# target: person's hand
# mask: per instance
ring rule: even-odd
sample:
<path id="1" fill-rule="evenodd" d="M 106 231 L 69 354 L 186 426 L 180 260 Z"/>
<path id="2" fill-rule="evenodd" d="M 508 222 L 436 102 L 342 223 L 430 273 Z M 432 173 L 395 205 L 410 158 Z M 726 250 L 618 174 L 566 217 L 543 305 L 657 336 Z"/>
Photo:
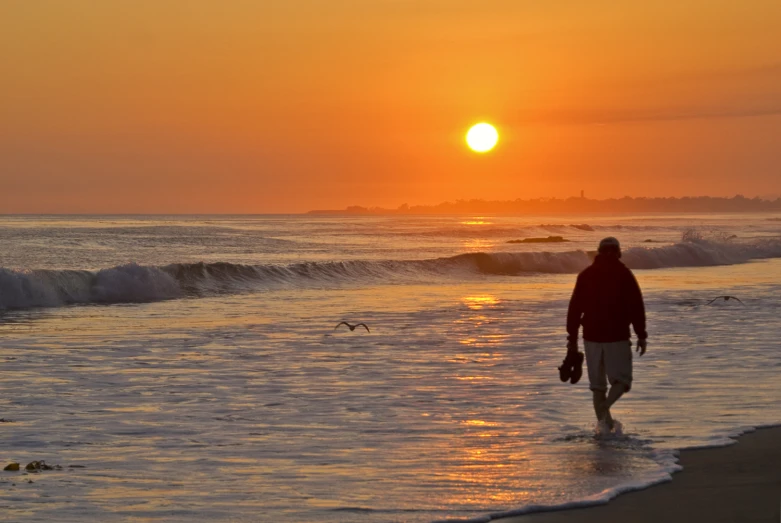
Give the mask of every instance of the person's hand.
<path id="1" fill-rule="evenodd" d="M 638 355 L 642 356 L 644 355 L 647 349 L 647 339 L 638 339 L 637 341 L 637 345 L 636 352 L 637 352 L 641 353 Z"/>
<path id="2" fill-rule="evenodd" d="M 574 353 L 578 352 L 578 343 L 577 338 L 573 339 L 575 340 L 569 339 L 567 343 L 567 348 L 568 354 L 570 353 Z"/>

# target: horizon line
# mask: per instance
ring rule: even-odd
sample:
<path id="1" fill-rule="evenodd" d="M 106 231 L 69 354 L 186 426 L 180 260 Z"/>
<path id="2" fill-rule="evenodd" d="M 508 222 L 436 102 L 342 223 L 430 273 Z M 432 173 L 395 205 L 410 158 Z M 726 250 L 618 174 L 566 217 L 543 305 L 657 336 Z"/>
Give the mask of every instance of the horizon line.
<path id="1" fill-rule="evenodd" d="M 583 196 L 555 197 L 543 197 L 526 199 L 518 198 L 512 200 L 460 199 L 432 204 L 402 204 L 394 208 L 376 206 L 372 207 L 350 205 L 342 209 L 315 209 L 304 211 L 274 212 L 169 212 L 162 211 L 144 212 L 12 212 L 8 213 L 0 212 L 0 217 L 51 216 L 104 216 L 127 217 L 150 216 L 292 216 L 307 215 L 404 214 L 411 215 L 422 214 L 459 215 L 477 212 L 485 214 L 523 215 L 536 214 L 589 214 L 610 213 L 614 214 L 671 213 L 738 213 L 755 212 L 764 213 L 781 211 L 781 196 L 756 196 L 750 198 L 740 194 L 731 197 L 721 196 L 686 196 L 678 197 L 666 196 L 644 197 L 627 196 L 599 199 L 594 199 Z M 592 206 L 599 203 L 615 204 L 638 201 L 648 204 L 727 204 L 744 204 L 738 209 L 705 209 L 701 208 L 653 209 L 628 210 L 624 209 L 606 209 L 602 211 L 593 208 L 567 211 L 562 209 L 540 210 L 536 212 L 532 209 L 506 209 L 510 205 L 553 205 L 567 203 L 587 203 Z M 462 207 L 466 205 L 506 206 L 494 212 L 488 209 L 445 212 L 448 207 Z M 765 207 L 761 209 L 745 208 L 747 204 Z M 436 213 L 437 207 L 442 209 Z"/>

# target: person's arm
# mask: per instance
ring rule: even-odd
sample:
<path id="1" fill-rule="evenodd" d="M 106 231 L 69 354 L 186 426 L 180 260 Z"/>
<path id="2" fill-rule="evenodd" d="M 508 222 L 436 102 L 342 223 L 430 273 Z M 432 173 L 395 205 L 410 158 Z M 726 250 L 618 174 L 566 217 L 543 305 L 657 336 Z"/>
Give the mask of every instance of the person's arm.
<path id="1" fill-rule="evenodd" d="M 579 275 L 571 298 L 569 304 L 567 316 L 568 347 L 568 351 L 577 351 L 578 336 L 583 312 L 583 287 L 581 275 Z"/>
<path id="2" fill-rule="evenodd" d="M 639 340 L 645 340 L 648 336 L 646 329 L 646 317 L 644 303 L 641 290 L 634 275 L 629 271 L 628 283 L 629 291 L 629 302 L 628 304 L 630 316 L 630 321 Z"/>

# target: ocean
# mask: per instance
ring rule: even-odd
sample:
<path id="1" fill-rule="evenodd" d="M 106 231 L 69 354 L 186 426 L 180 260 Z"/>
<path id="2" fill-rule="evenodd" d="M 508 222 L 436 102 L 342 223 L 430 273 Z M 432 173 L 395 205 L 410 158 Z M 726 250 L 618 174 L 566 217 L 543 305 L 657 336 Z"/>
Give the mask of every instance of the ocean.
<path id="1" fill-rule="evenodd" d="M 488 521 L 503 514 L 603 502 L 623 491 L 669 480 L 678 449 L 729 444 L 730 437 L 756 427 L 781 423 L 781 219 L 770 214 L 592 216 L 0 216 L 0 460 L 0 465 L 43 460 L 62 469 L 0 474 L 0 521 L 123 521 L 426 522 L 446 520 Z M 566 353 L 566 311 L 576 274 L 590 263 L 589 253 L 604 236 L 617 236 L 644 293 L 648 315 L 649 353 L 635 360 L 634 388 L 611 411 L 624 427 L 619 435 L 596 434 L 587 377 L 576 385 L 559 382 L 557 367 Z M 507 243 L 511 240 L 553 236 L 570 241 L 555 243 Z M 365 322 L 371 332 L 334 327 L 342 321 Z M 736 295 L 738 301 L 711 300 L 720 295 Z"/>

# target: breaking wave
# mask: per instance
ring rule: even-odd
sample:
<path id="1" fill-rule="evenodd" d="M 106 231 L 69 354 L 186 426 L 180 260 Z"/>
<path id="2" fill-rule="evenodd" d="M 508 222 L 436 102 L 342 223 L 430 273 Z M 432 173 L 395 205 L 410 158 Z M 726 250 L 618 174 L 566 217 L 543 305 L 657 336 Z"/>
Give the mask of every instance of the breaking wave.
<path id="1" fill-rule="evenodd" d="M 40 270 L 18 271 L 0 268 L 0 309 L 22 309 L 36 307 L 54 307 L 71 304 L 91 304 L 134 303 L 267 289 L 306 287 L 328 287 L 337 285 L 429 281 L 433 277 L 462 279 L 474 275 L 519 275 L 533 273 L 577 273 L 590 263 L 591 257 L 587 252 L 579 250 L 570 252 L 469 253 L 443 258 L 424 260 L 405 260 L 310 262 L 281 265 L 245 265 L 229 263 L 200 263 L 174 264 L 158 267 L 129 264 L 97 271 L 77 270 Z M 756 259 L 781 257 L 781 239 L 758 240 L 750 243 L 715 242 L 693 239 L 676 244 L 657 247 L 636 247 L 625 250 L 623 260 L 631 269 L 647 269 L 728 265 L 742 263 Z"/>

